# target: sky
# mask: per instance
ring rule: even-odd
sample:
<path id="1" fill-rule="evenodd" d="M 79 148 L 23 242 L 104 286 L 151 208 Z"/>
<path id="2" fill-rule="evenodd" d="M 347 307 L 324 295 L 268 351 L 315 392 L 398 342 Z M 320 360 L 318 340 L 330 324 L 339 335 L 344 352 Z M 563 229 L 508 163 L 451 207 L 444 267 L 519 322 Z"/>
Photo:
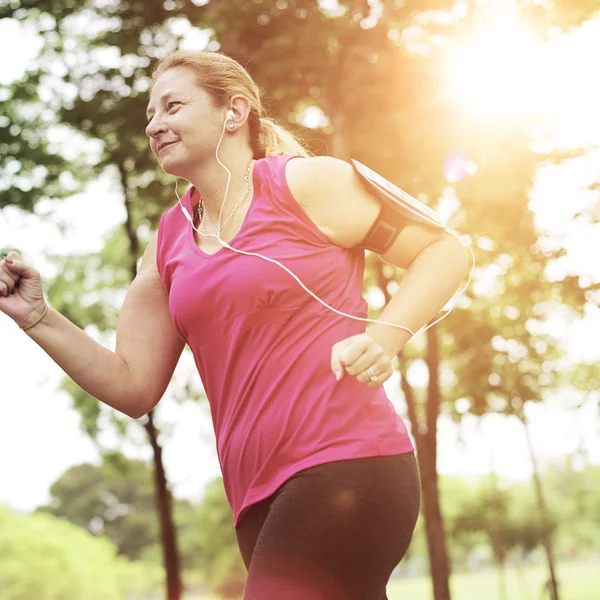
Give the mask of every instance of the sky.
<path id="1" fill-rule="evenodd" d="M 60 368 L 8 318 L 0 313 L 0 503 L 25 512 L 49 501 L 48 488 L 70 465 L 99 461 L 98 449 L 80 429 L 78 413 L 72 409 L 69 396 L 57 390 L 63 374 Z M 110 228 L 123 221 L 124 211 L 119 193 L 107 176 L 90 185 L 85 192 L 51 208 L 42 206 L 31 216 L 10 208 L 0 211 L 0 246 L 25 248 L 25 256 L 46 278 L 55 275 L 44 257 L 46 253 L 97 252 L 102 246 L 102 238 Z M 600 146 L 600 85 L 583 70 L 584 56 L 600 55 L 600 21 L 589 24 L 575 37 L 557 37 L 546 53 L 554 71 L 537 62 L 540 72 L 548 74 L 530 89 L 538 103 L 540 87 L 551 99 L 543 103 L 543 118 L 536 144 L 540 147 Z M 594 149 L 586 156 L 561 166 L 541 166 L 530 199 L 539 227 L 564 241 L 569 257 L 553 268 L 557 276 L 566 271 L 574 271 L 600 281 L 600 234 L 592 228 L 574 228 L 572 217 L 576 210 L 598 199 L 585 188 L 599 176 L 600 153 Z M 492 464 L 501 476 L 521 481 L 531 476 L 531 467 L 522 426 L 513 420 L 491 415 L 480 421 L 467 418 L 460 427 L 440 418 L 439 443 L 439 472 L 474 477 L 487 473 Z M 200 500 L 205 484 L 220 473 L 208 407 L 191 401 L 179 405 L 168 392 L 157 409 L 157 420 L 162 427 L 166 470 L 176 496 Z M 576 452 L 600 464 L 600 421 L 598 395 L 590 396 L 579 411 L 569 409 L 583 400 L 574 390 L 564 389 L 529 410 L 532 436 L 538 457 L 544 465 Z M 497 51 L 484 44 L 478 52 L 458 53 L 455 66 L 456 95 L 465 98 L 465 110 L 479 110 L 481 118 L 510 119 L 510 111 L 522 108 L 496 102 L 498 93 L 489 95 L 490 81 L 486 81 L 485 90 L 475 87 L 481 71 L 495 57 L 484 53 Z M 584 321 L 570 325 L 559 314 L 550 319 L 553 334 L 563 339 L 572 360 L 591 360 L 600 356 L 600 316 L 592 310 Z M 0 82 L 8 82 L 19 76 L 37 53 L 37 39 L 10 20 L 0 21 L 0 55 L 11 54 L 0 70 Z M 396 375 L 385 384 L 388 394 L 400 414 L 405 414 Z M 131 458 L 150 458 L 147 444 L 126 443 L 121 449 Z M 107 429 L 99 438 L 103 448 L 117 447 L 120 441 Z M 523 36 L 522 52 L 531 52 L 533 62 L 539 61 L 539 47 Z M 518 65 L 527 64 L 515 55 L 515 66 L 504 73 L 526 85 Z M 409 375 L 414 386 L 423 385 L 422 365 L 416 364 Z M 192 366 L 185 357 L 177 371 L 186 374 Z M 144 440 L 141 426 L 132 440 Z M 506 90 L 502 77 L 496 77 L 495 84 Z M 499 27 L 511 25 L 499 19 Z M 109 347 L 113 340 L 102 340 Z"/>

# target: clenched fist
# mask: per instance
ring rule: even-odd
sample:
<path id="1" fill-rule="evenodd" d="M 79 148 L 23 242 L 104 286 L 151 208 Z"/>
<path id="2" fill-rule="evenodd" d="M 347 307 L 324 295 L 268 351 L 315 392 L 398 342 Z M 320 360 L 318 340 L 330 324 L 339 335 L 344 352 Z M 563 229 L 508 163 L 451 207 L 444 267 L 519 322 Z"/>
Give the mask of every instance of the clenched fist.
<path id="1" fill-rule="evenodd" d="M 388 356 L 380 344 L 366 332 L 345 339 L 333 345 L 331 357 L 331 367 L 337 380 L 341 379 L 345 371 L 350 375 L 356 377 L 359 382 L 365 384 L 369 387 L 374 387 L 382 384 L 393 374 L 392 357 Z"/>
<path id="2" fill-rule="evenodd" d="M 25 263 L 17 252 L 11 251 L 4 259 L 0 260 L 0 310 L 15 321 L 20 327 L 26 328 L 28 324 L 33 323 L 46 309 L 41 280 L 39 272 Z"/>

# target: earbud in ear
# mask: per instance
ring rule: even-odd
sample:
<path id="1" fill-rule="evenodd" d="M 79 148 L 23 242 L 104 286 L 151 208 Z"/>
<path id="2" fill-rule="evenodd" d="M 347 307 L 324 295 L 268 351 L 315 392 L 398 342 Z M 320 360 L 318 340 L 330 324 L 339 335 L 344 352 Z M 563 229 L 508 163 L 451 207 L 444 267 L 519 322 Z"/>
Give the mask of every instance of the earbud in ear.
<path id="1" fill-rule="evenodd" d="M 232 110 L 229 110 L 227 113 L 226 121 L 234 120 L 235 119 L 235 115 Z"/>

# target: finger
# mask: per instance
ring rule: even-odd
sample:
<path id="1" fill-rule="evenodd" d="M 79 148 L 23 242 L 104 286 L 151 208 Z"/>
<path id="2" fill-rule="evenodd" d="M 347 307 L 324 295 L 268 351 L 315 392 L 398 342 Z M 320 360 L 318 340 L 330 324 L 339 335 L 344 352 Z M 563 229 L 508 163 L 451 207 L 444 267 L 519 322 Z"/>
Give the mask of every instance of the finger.
<path id="1" fill-rule="evenodd" d="M 357 374 L 356 379 L 361 383 L 365 384 L 374 383 L 377 381 L 382 370 L 381 366 L 377 367 L 379 366 L 372 364 L 364 370 Z M 371 374 L 372 372 L 376 379 L 371 379 Z M 367 369 L 371 369 L 369 373 Z"/>
<path id="2" fill-rule="evenodd" d="M 377 387 L 382 385 L 386 381 L 390 378 L 393 373 L 393 369 L 390 369 L 389 371 L 381 375 L 379 375 L 375 381 L 371 381 L 371 380 L 367 383 L 367 387 Z"/>
<path id="3" fill-rule="evenodd" d="M 19 280 L 21 276 L 20 275 L 9 270 L 9 266 L 5 265 L 4 258 L 0 263 L 0 277 L 4 274 L 6 275 L 5 276 L 10 278 L 13 282 L 17 283 Z"/>
<path id="4" fill-rule="evenodd" d="M 357 376 L 357 380 L 361 383 L 365 384 L 370 387 L 375 387 L 383 384 L 390 377 L 393 372 L 393 369 L 390 363 L 378 363 L 369 367 L 376 379 L 371 379 L 370 375 L 366 370 Z"/>
<path id="5" fill-rule="evenodd" d="M 331 368 L 338 382 L 343 376 L 344 372 L 344 368 L 340 360 L 339 354 L 341 353 L 342 345 L 338 343 L 332 347 L 331 360 Z"/>
<path id="6" fill-rule="evenodd" d="M 6 295 L 11 294 L 15 287 L 15 282 L 11 276 L 3 270 L 0 270 L 0 293 Z"/>
<path id="7" fill-rule="evenodd" d="M 13 250 L 11 252 L 10 250 L 6 256 L 6 258 L 11 259 L 22 260 L 22 258 L 19 253 Z"/>
<path id="8" fill-rule="evenodd" d="M 15 274 L 27 279 L 35 276 L 38 274 L 36 270 L 28 265 L 20 259 L 15 259 L 10 256 L 4 259 L 4 269 L 10 273 Z"/>
<path id="9" fill-rule="evenodd" d="M 341 362 L 344 367 L 350 367 L 360 356 L 366 352 L 372 343 L 372 339 L 365 335 L 361 335 L 349 339 L 347 345 L 342 351 L 339 356 Z"/>
<path id="10" fill-rule="evenodd" d="M 351 375 L 356 376 L 365 371 L 367 368 L 371 367 L 377 363 L 385 361 L 387 357 L 386 357 L 381 348 L 376 345 L 371 345 L 366 351 L 357 358 L 355 362 L 350 365 L 346 366 L 346 371 Z"/>

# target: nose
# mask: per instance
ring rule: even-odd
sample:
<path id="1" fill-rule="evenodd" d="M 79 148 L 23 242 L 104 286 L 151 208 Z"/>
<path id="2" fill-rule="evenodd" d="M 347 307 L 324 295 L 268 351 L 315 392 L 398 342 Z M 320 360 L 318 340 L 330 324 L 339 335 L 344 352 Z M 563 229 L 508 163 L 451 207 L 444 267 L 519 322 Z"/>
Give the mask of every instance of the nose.
<path id="1" fill-rule="evenodd" d="M 166 130 L 166 126 L 162 123 L 155 116 L 150 122 L 147 126 L 145 130 L 146 135 L 150 138 L 155 138 Z"/>

